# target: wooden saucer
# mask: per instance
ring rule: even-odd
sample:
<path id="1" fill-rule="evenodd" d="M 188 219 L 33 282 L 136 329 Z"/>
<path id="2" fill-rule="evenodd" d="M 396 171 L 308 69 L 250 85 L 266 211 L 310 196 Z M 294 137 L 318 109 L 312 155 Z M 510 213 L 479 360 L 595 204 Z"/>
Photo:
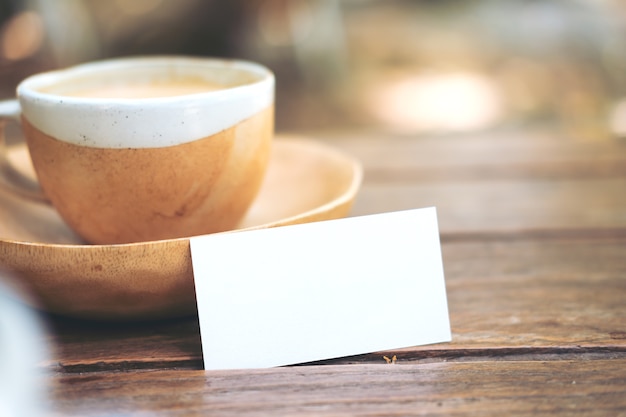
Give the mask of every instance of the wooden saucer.
<path id="1" fill-rule="evenodd" d="M 116 245 L 86 245 L 65 224 L 52 207 L 44 203 L 30 201 L 0 188 L 0 268 L 26 286 L 38 301 L 37 307 L 58 314 L 91 319 L 155 319 L 193 314 L 196 310 L 189 238 Z M 274 143 L 270 166 L 261 192 L 237 231 L 250 230 L 341 218 L 348 214 L 361 183 L 362 169 L 358 161 L 321 142 L 296 138 L 277 138 Z M 17 146 L 9 151 L 9 156 L 20 169 L 33 176 L 25 146 Z"/>

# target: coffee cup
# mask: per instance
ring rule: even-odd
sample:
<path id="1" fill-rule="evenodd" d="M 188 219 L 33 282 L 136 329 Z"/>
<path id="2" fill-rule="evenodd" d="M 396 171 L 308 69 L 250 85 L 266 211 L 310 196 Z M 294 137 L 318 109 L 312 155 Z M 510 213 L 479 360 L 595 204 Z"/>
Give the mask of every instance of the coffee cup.
<path id="1" fill-rule="evenodd" d="M 19 119 L 38 180 L 44 194 L 68 225 L 88 242 L 96 244 L 116 244 L 194 236 L 233 229 L 243 217 L 257 195 L 268 164 L 273 133 L 274 105 L 274 76 L 267 68 L 255 63 L 237 60 L 191 57 L 160 56 L 124 58 L 95 62 L 32 76 L 18 84 L 16 100 L 0 104 L 0 119 Z"/>

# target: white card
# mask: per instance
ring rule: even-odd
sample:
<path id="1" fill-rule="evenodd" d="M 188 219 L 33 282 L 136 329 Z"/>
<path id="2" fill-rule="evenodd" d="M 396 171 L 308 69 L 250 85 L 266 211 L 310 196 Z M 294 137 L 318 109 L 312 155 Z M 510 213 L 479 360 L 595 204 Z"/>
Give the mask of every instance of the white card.
<path id="1" fill-rule="evenodd" d="M 451 337 L 438 228 L 435 208 L 412 210 L 237 233 L 209 235 L 191 238 L 191 248 L 205 369 L 265 368 L 449 341 Z"/>

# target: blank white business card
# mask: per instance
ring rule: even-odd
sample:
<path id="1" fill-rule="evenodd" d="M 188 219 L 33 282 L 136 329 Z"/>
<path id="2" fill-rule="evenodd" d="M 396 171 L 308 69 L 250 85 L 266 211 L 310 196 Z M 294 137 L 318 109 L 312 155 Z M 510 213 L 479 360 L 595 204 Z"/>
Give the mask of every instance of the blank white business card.
<path id="1" fill-rule="evenodd" d="M 195 237 L 190 240 L 205 369 L 265 368 L 449 341 L 451 336 L 437 219 L 435 207 L 252 231 Z"/>

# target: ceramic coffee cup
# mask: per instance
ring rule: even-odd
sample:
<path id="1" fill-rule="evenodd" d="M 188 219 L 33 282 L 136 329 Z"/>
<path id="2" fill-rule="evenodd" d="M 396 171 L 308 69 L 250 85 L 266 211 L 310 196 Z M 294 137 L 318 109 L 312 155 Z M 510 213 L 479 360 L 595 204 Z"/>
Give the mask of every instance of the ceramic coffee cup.
<path id="1" fill-rule="evenodd" d="M 18 102 L 6 102 L 0 108 L 1 118 L 19 117 L 34 167 L 43 192 L 70 227 L 90 243 L 105 244 L 158 240 L 219 232 L 235 228 L 257 195 L 268 163 L 273 132 L 274 92 L 274 76 L 267 68 L 251 62 L 205 58 L 177 57 L 137 57 L 96 62 L 33 76 L 20 83 L 17 89 Z"/>

